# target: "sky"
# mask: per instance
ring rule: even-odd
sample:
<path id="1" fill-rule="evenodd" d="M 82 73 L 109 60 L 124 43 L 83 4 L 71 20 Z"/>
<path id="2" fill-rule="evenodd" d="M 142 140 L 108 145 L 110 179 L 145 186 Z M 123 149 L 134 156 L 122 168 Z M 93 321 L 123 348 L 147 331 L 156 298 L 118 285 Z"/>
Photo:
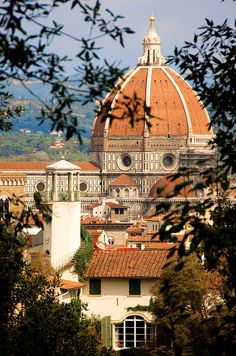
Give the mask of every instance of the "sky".
<path id="1" fill-rule="evenodd" d="M 151 14 L 155 15 L 157 32 L 161 36 L 162 50 L 162 55 L 167 56 L 172 54 L 175 46 L 181 47 L 185 41 L 191 41 L 194 34 L 200 26 L 204 25 L 206 17 L 218 23 L 222 23 L 228 17 L 229 23 L 233 26 L 234 15 L 236 12 L 236 3 L 232 0 L 225 0 L 222 4 L 221 0 L 120 0 L 101 0 L 102 6 L 111 10 L 116 14 L 125 15 L 119 25 L 131 27 L 135 32 L 134 34 L 125 36 L 125 48 L 121 48 L 119 44 L 111 40 L 103 40 L 97 43 L 104 47 L 100 54 L 111 61 L 116 61 L 120 62 L 121 67 L 132 67 L 136 65 L 138 57 L 142 55 L 142 41 L 148 29 L 149 23 L 149 18 Z M 53 19 L 60 23 L 64 24 L 64 30 L 72 35 L 79 37 L 88 33 L 88 26 L 84 22 L 79 10 L 75 8 L 71 13 L 66 6 L 62 6 L 53 13 Z M 55 41 L 54 50 L 62 55 L 66 54 L 73 57 L 79 51 L 78 42 L 61 37 Z M 67 68 L 69 72 L 72 72 L 74 61 Z"/>

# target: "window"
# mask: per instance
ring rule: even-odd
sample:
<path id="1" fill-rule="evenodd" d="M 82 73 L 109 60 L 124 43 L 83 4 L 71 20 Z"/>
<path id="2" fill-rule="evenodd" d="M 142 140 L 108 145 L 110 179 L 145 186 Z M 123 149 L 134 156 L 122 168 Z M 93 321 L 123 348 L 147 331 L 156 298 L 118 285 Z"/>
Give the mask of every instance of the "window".
<path id="1" fill-rule="evenodd" d="M 80 183 L 80 190 L 81 192 L 85 192 L 87 189 L 87 184 L 85 182 L 81 182 L 83 183 Z"/>
<path id="2" fill-rule="evenodd" d="M 10 208 L 10 203 L 8 198 L 4 196 L 0 198 L 0 219 L 5 218 L 3 219 L 7 219 L 9 218 Z"/>
<path id="3" fill-rule="evenodd" d="M 140 295 L 141 293 L 141 280 L 139 279 L 130 279 L 129 282 L 129 295 Z"/>
<path id="4" fill-rule="evenodd" d="M 173 154 L 169 153 L 165 155 L 164 156 L 162 160 L 162 165 L 163 165 L 165 169 L 173 169 L 176 164 L 176 158 Z"/>
<path id="5" fill-rule="evenodd" d="M 36 190 L 40 192 L 43 192 L 45 190 L 45 186 L 44 182 L 40 181 L 42 182 L 38 182 L 36 185 Z"/>
<path id="6" fill-rule="evenodd" d="M 125 167 L 129 167 L 132 163 L 131 157 L 129 155 L 125 155 L 122 157 L 122 161 Z"/>
<path id="7" fill-rule="evenodd" d="M 129 154 L 125 153 L 120 155 L 119 155 L 117 159 L 117 163 L 118 167 L 122 170 L 129 170 L 131 168 L 132 164 L 133 163 L 132 158 Z"/>
<path id="8" fill-rule="evenodd" d="M 117 215 L 121 214 L 122 216 L 124 213 L 124 209 L 122 208 L 115 208 L 115 214 Z"/>
<path id="9" fill-rule="evenodd" d="M 113 245 L 114 245 L 114 237 L 108 237 L 108 244 Z"/>
<path id="10" fill-rule="evenodd" d="M 116 188 L 118 189 L 115 189 L 116 197 L 119 197 L 120 195 L 120 189 Z"/>
<path id="11" fill-rule="evenodd" d="M 126 188 L 124 191 L 124 193 L 125 197 L 129 197 L 129 189 Z"/>
<path id="12" fill-rule="evenodd" d="M 143 317 L 134 315 L 127 317 L 122 323 L 115 325 L 115 339 L 116 347 L 123 348 L 135 347 L 139 347 L 146 343 L 151 341 L 154 336 L 154 327 L 150 324 L 145 321 Z"/>
<path id="13" fill-rule="evenodd" d="M 90 295 L 100 295 L 101 293 L 101 279 L 96 279 L 98 278 L 94 279 L 92 279 L 94 278 L 90 279 L 89 291 Z"/>

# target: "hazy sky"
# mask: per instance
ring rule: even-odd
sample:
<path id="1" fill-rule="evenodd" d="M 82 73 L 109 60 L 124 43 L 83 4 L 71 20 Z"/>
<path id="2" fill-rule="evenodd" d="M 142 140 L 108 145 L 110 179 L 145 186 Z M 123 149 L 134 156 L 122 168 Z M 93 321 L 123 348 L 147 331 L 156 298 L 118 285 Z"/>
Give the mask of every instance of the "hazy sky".
<path id="1" fill-rule="evenodd" d="M 120 23 L 124 26 L 130 26 L 135 32 L 135 34 L 125 36 L 125 49 L 108 40 L 98 43 L 105 47 L 101 53 L 107 58 L 112 61 L 116 60 L 121 61 L 121 65 L 131 67 L 135 65 L 139 56 L 142 55 L 142 41 L 147 31 L 149 23 L 149 17 L 153 13 L 156 19 L 156 26 L 158 34 L 161 36 L 162 48 L 162 54 L 166 56 L 172 54 L 174 47 L 183 45 L 185 40 L 191 41 L 194 33 L 198 28 L 204 24 L 206 18 L 212 19 L 217 23 L 223 22 L 227 17 L 233 26 L 233 19 L 236 12 L 236 3 L 231 0 L 225 0 L 222 4 L 221 0 L 101 0 L 102 4 L 104 8 L 108 8 L 117 14 L 126 16 Z M 65 26 L 65 31 L 79 37 L 82 33 L 86 33 L 87 29 L 86 25 L 83 21 L 79 10 L 74 10 L 70 13 L 64 6 L 55 12 L 53 16 L 58 22 L 62 22 Z M 78 50 L 78 43 L 68 39 L 60 38 L 55 45 L 60 54 L 66 54 L 73 56 Z"/>

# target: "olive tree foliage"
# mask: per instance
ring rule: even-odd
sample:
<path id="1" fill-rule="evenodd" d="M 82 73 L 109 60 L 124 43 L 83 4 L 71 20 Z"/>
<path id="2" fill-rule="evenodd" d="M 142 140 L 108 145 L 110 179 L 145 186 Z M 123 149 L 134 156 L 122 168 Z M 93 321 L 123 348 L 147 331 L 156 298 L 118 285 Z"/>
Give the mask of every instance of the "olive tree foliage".
<path id="1" fill-rule="evenodd" d="M 0 354 L 5 356 L 12 355 L 61 355 L 111 355 L 111 352 L 101 345 L 99 323 L 97 320 L 88 318 L 84 315 L 85 306 L 77 299 L 72 300 L 70 304 L 60 304 L 57 298 L 57 289 L 60 285 L 60 281 L 57 275 L 53 276 L 49 279 L 46 275 L 33 273 L 24 258 L 23 251 L 24 241 L 1 222 L 0 223 L 0 282 L 1 286 L 0 291 Z"/>
<path id="2" fill-rule="evenodd" d="M 12 106 L 10 101 L 12 97 L 9 93 L 5 94 L 1 96 L 0 94 L 0 130 L 5 131 L 10 131 L 13 125 L 12 120 L 14 120 L 14 118 L 19 117 L 23 109 L 21 106 Z"/>
<path id="3" fill-rule="evenodd" d="M 204 105 L 210 111 L 210 125 L 214 131 L 214 136 L 209 146 L 217 150 L 217 162 L 204 168 L 204 161 L 199 161 L 197 167 L 189 167 L 169 177 L 173 182 L 182 175 L 186 178 L 183 183 L 176 185 L 173 196 L 186 187 L 190 190 L 201 190 L 205 193 L 200 202 L 193 204 L 188 201 L 172 206 L 168 201 L 166 207 L 169 213 L 166 217 L 166 222 L 162 228 L 162 237 L 167 238 L 187 225 L 188 229 L 186 240 L 190 235 L 192 240 L 191 249 L 196 250 L 200 253 L 204 252 L 205 236 L 213 231 L 212 224 L 206 224 L 206 211 L 211 215 L 212 220 L 216 220 L 216 226 L 220 224 L 225 227 L 221 241 L 225 243 L 226 252 L 228 247 L 236 244 L 233 240 L 229 243 L 228 239 L 233 239 L 233 233 L 227 234 L 228 229 L 224 214 L 219 213 L 225 210 L 224 206 L 229 202 L 228 209 L 235 209 L 235 202 L 230 203 L 230 199 L 235 195 L 235 186 L 231 184 L 236 169 L 235 162 L 235 144 L 236 140 L 235 131 L 236 124 L 235 107 L 235 67 L 236 63 L 235 50 L 235 29 L 230 27 L 226 20 L 220 25 L 216 25 L 206 18 L 206 24 L 200 28 L 200 32 L 194 35 L 193 43 L 186 42 L 184 47 L 175 49 L 174 55 L 169 58 L 169 63 L 176 64 L 183 76 L 190 81 Z M 207 243 L 208 253 L 211 248 L 217 247 L 217 240 L 209 239 Z M 180 255 L 185 254 L 184 241 L 179 250 Z M 196 174 L 196 170 L 199 171 L 197 183 L 192 178 Z M 165 207 L 165 204 L 160 204 L 157 208 L 157 212 Z M 222 245 L 220 251 L 226 253 Z M 218 220 L 213 216 L 218 215 Z"/>
<path id="4" fill-rule="evenodd" d="M 192 43 L 187 42 L 183 48 L 179 49 L 175 48 L 174 56 L 170 57 L 170 63 L 174 63 L 178 66 L 180 73 L 184 75 L 186 80 L 190 80 L 193 85 L 193 89 L 197 92 L 205 107 L 209 110 L 211 121 L 210 126 L 214 129 L 215 135 L 212 144 L 217 145 L 219 152 L 223 170 L 225 174 L 230 173 L 236 173 L 236 148 L 235 127 L 236 123 L 235 106 L 236 87 L 235 82 L 235 53 L 236 37 L 235 28 L 229 26 L 227 19 L 219 25 L 210 20 L 206 19 L 206 24 L 200 28 L 201 32 L 195 35 Z"/>
<path id="5" fill-rule="evenodd" d="M 153 310 L 156 318 L 157 336 L 157 355 L 213 355 L 215 350 L 214 346 L 214 337 L 211 331 L 220 324 L 220 317 L 217 311 L 217 306 L 222 303 L 220 291 L 222 287 L 221 280 L 218 273 L 214 273 L 207 271 L 202 262 L 196 255 L 191 255 L 182 259 L 181 262 L 177 261 L 171 264 L 164 270 L 160 279 L 153 289 L 154 299 L 154 305 Z"/>
<path id="6" fill-rule="evenodd" d="M 8 81 L 14 79 L 19 81 L 30 91 L 26 80 L 38 80 L 50 86 L 50 101 L 42 103 L 42 120 L 51 119 L 52 129 L 65 132 L 67 139 L 75 134 L 81 139 L 79 125 L 73 111 L 73 103 L 78 102 L 83 103 L 101 101 L 106 93 L 112 89 L 116 81 L 123 76 L 126 69 L 119 69 L 117 63 L 110 63 L 105 59 L 100 57 L 101 46 L 97 46 L 97 41 L 104 43 L 107 37 L 119 42 L 124 47 L 124 34 L 129 34 L 133 32 L 129 27 L 120 27 L 119 22 L 123 16 L 113 14 L 109 9 L 103 9 L 100 1 L 59 0 L 45 1 L 3 0 L 0 7 L 0 72 L 1 94 L 6 96 Z M 65 32 L 62 24 L 56 22 L 53 18 L 53 11 L 60 6 L 68 5 L 71 11 L 78 11 L 82 13 L 83 19 L 88 25 L 88 31 L 87 35 L 80 34 L 78 25 L 78 34 L 72 35 Z M 73 65 L 78 76 L 77 87 L 68 84 L 69 79 L 65 71 L 65 64 L 72 59 L 66 55 L 60 56 L 50 50 L 50 44 L 59 36 L 72 39 L 78 49 Z M 28 35 L 27 30 L 32 24 L 34 29 Z M 42 98 L 37 98 L 40 102 Z"/>
<path id="7" fill-rule="evenodd" d="M 180 258 L 186 254 L 185 241 L 189 238 L 191 239 L 190 252 L 196 252 L 205 256 L 205 265 L 210 270 L 217 270 L 222 278 L 225 292 L 223 296 L 225 309 L 219 326 L 214 331 L 217 336 L 215 340 L 215 346 L 218 354 L 230 355 L 236 347 L 235 332 L 236 285 L 235 280 L 236 263 L 235 250 L 236 243 L 235 238 L 236 234 L 235 215 L 235 186 L 232 182 L 236 171 L 235 159 L 236 145 L 236 135 L 235 96 L 236 92 L 235 77 L 236 58 L 235 53 L 235 29 L 229 25 L 226 19 L 220 26 L 207 18 L 205 25 L 200 28 L 199 33 L 195 34 L 192 42 L 186 42 L 183 48 L 175 48 L 174 55 L 169 58 L 169 63 L 176 64 L 184 78 L 190 81 L 205 107 L 209 110 L 210 118 L 210 125 L 214 132 L 214 136 L 209 146 L 215 149 L 217 153 L 216 164 L 209 165 L 204 168 L 205 161 L 199 161 L 197 167 L 190 167 L 173 175 L 170 179 L 174 181 L 181 176 L 185 177 L 184 184 L 176 185 L 173 196 L 185 187 L 194 191 L 203 190 L 205 195 L 195 204 L 187 200 L 183 203 L 173 205 L 169 202 L 157 205 L 157 213 L 167 207 L 168 212 L 161 230 L 161 238 L 174 240 L 173 234 L 187 227 L 186 233 L 178 251 Z M 195 171 L 199 171 L 197 176 Z M 198 179 L 196 184 L 196 175 Z"/>

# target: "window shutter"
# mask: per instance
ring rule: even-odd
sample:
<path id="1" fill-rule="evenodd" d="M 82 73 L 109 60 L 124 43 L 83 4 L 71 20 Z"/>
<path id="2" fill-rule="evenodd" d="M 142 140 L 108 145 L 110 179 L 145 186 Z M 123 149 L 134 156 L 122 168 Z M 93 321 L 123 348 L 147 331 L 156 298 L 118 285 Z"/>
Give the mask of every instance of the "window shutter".
<path id="1" fill-rule="evenodd" d="M 101 279 L 90 279 L 90 294 L 93 295 L 100 295 L 101 293 Z"/>
<path id="2" fill-rule="evenodd" d="M 139 279 L 130 279 L 129 282 L 129 295 L 140 295 L 141 293 L 141 280 Z"/>
<path id="3" fill-rule="evenodd" d="M 112 347 L 112 331 L 111 318 L 110 316 L 106 316 L 101 319 L 101 339 L 103 343 L 106 347 Z"/>

